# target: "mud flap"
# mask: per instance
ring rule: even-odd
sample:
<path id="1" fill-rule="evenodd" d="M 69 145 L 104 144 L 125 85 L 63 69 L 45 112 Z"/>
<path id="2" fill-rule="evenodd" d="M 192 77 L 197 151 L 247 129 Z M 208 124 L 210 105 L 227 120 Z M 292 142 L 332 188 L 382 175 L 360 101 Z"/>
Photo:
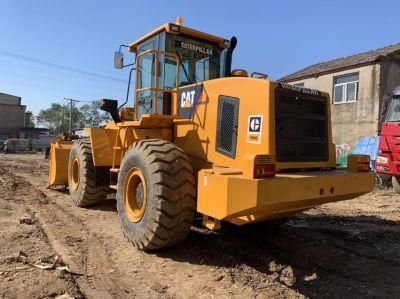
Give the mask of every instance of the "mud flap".
<path id="1" fill-rule="evenodd" d="M 48 187 L 59 185 L 68 186 L 68 168 L 69 154 L 72 147 L 73 143 L 72 141 L 63 141 L 60 140 L 51 142 L 50 155 L 50 162 L 48 182 Z"/>

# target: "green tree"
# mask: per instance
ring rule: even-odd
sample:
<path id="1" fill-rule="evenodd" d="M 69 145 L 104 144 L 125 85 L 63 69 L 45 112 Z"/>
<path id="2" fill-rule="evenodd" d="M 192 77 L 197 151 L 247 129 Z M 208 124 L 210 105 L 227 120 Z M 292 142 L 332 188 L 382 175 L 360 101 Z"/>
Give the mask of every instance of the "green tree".
<path id="1" fill-rule="evenodd" d="M 51 133 L 55 133 L 56 134 L 68 131 L 69 127 L 70 109 L 69 105 L 62 105 L 58 103 L 52 103 L 49 109 L 40 110 L 36 118 L 38 125 L 43 126 L 49 128 Z M 82 114 L 77 107 L 72 107 L 72 119 L 73 129 L 79 127 L 80 122 L 81 124 Z"/>
<path id="2" fill-rule="evenodd" d="M 46 109 L 40 110 L 36 118 L 37 125 L 49 128 L 51 133 L 58 134 L 69 130 L 70 107 L 69 103 L 64 105 L 57 103 L 52 103 L 50 107 Z M 100 110 L 101 101 L 95 101 L 78 107 L 73 106 L 72 111 L 72 129 L 75 129 L 87 127 L 96 127 L 103 121 L 109 121 L 111 118 L 108 113 Z"/>
<path id="3" fill-rule="evenodd" d="M 81 127 L 96 127 L 103 121 L 107 121 L 111 120 L 110 114 L 101 110 L 100 111 L 101 101 L 93 101 L 93 102 L 86 104 L 82 105 L 79 109 L 82 115 L 81 121 L 80 123 Z"/>

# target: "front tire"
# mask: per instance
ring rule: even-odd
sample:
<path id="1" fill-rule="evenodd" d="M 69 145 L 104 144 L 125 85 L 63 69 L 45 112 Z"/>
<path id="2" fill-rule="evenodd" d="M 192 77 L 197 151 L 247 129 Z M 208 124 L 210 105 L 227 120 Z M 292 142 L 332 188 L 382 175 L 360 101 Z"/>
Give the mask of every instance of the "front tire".
<path id="1" fill-rule="evenodd" d="M 118 179 L 117 198 L 117 206 L 119 219 L 125 236 L 140 250 L 154 250 L 172 246 L 183 240 L 189 232 L 194 215 L 195 205 L 195 182 L 191 165 L 185 153 L 175 145 L 169 142 L 155 139 L 136 141 L 127 151 L 122 161 Z"/>
<path id="2" fill-rule="evenodd" d="M 75 141 L 70 153 L 68 169 L 68 182 L 70 194 L 76 206 L 80 207 L 84 207 L 96 205 L 102 202 L 106 197 L 106 192 L 107 188 L 103 187 L 96 187 L 95 178 L 95 168 L 93 162 L 91 146 L 89 140 L 81 139 L 82 140 Z"/>

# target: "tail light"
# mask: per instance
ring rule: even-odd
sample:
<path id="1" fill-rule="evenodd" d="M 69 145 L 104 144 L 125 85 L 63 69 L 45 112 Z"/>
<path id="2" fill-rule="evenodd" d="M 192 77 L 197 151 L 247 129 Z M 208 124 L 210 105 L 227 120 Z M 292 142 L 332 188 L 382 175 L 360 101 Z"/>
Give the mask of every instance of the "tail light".
<path id="1" fill-rule="evenodd" d="M 357 171 L 360 172 L 368 172 L 370 169 L 370 163 L 368 162 L 358 162 L 357 165 Z"/>
<path id="2" fill-rule="evenodd" d="M 274 177 L 276 172 L 275 163 L 273 156 L 269 155 L 259 155 L 255 157 L 254 164 L 254 172 L 253 177 L 256 179 L 261 179 L 265 178 Z"/>
<path id="3" fill-rule="evenodd" d="M 370 170 L 370 156 L 368 155 L 354 154 L 352 154 L 348 156 L 348 165 L 347 167 L 349 171 L 362 172 L 369 172 Z"/>

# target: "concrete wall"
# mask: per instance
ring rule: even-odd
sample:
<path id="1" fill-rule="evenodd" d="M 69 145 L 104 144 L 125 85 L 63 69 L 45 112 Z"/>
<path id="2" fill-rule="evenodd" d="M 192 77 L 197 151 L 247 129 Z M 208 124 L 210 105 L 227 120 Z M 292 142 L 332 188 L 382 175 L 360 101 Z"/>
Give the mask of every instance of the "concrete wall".
<path id="1" fill-rule="evenodd" d="M 378 64 L 359 67 L 349 70 L 323 75 L 316 77 L 290 82 L 291 84 L 304 83 L 304 87 L 312 88 L 329 93 L 331 97 L 331 107 L 333 135 L 333 141 L 337 144 L 347 143 L 353 146 L 362 136 L 371 135 L 376 135 L 378 130 L 379 108 L 379 102 L 380 96 L 379 92 L 380 68 Z M 334 77 L 336 76 L 354 73 L 359 71 L 359 83 L 358 88 L 357 101 L 352 103 L 332 104 L 332 98 Z"/>
<path id="2" fill-rule="evenodd" d="M 26 106 L 20 105 L 21 101 L 21 98 L 14 96 L 2 93 L 0 93 L 0 138 L 18 137 L 19 133 L 19 128 L 24 128 L 25 118 L 25 114 Z"/>
<path id="3" fill-rule="evenodd" d="M 39 142 L 41 146 L 45 147 L 49 145 L 53 140 L 57 138 L 57 135 L 45 134 L 39 134 Z"/>
<path id="4" fill-rule="evenodd" d="M 0 104 L 16 105 L 20 105 L 21 103 L 21 98 L 16 96 L 11 95 L 3 93 L 0 93 Z"/>

